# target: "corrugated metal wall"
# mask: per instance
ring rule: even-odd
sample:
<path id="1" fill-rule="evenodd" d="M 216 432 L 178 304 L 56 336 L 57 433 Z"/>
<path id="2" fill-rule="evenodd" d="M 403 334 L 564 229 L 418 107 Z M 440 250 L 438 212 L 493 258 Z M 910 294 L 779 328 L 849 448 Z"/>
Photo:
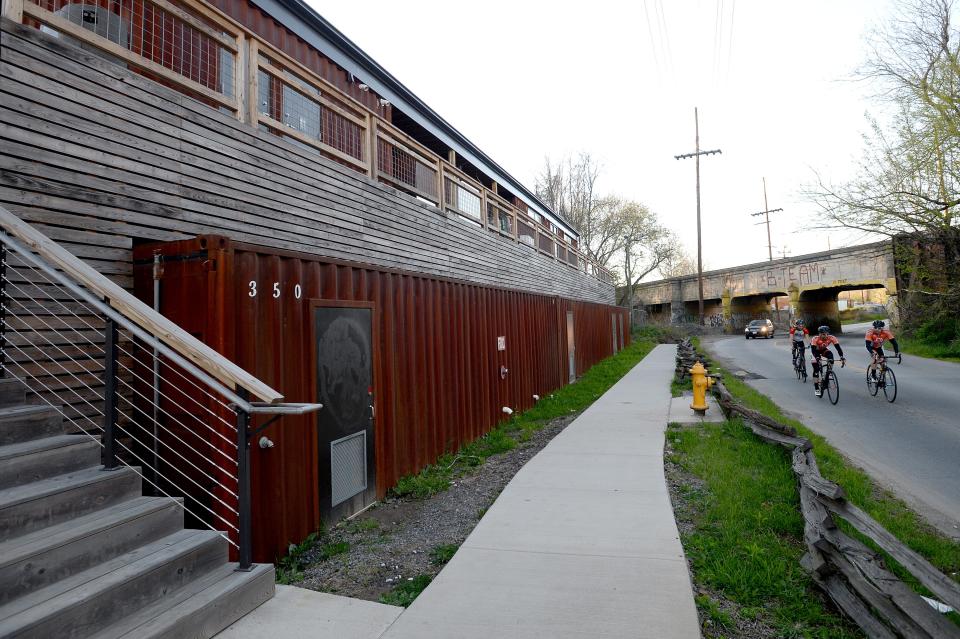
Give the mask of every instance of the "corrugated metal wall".
<path id="1" fill-rule="evenodd" d="M 151 265 L 154 250 L 164 255 L 161 310 L 286 396 L 286 401 L 317 401 L 313 388 L 310 300 L 372 301 L 374 313 L 375 442 L 377 493 L 380 497 L 402 476 L 419 470 L 440 456 L 486 433 L 505 416 L 501 407 L 523 410 L 534 405 L 533 395 L 544 396 L 568 382 L 566 311 L 574 312 L 577 374 L 615 351 L 613 326 L 627 326 L 624 309 L 320 259 L 314 256 L 238 244 L 215 235 L 193 240 L 140 246 L 135 250 L 137 295 L 152 302 Z M 259 560 L 270 560 L 319 527 L 316 417 L 287 418 L 264 432 L 277 444 L 273 449 L 252 448 L 256 551 Z M 498 337 L 505 338 L 505 350 L 498 350 Z M 629 341 L 628 334 L 617 334 L 617 341 Z"/>

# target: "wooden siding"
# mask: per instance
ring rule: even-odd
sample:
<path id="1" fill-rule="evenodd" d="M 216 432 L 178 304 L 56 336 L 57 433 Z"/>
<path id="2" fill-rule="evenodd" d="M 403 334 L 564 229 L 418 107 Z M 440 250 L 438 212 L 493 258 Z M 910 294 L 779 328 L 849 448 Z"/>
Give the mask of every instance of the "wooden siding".
<path id="1" fill-rule="evenodd" d="M 71 250 L 128 288 L 132 286 L 130 249 L 136 241 L 182 239 L 205 233 L 216 233 L 250 243 L 494 286 L 612 304 L 614 287 L 491 233 L 452 213 L 446 213 L 267 132 L 259 131 L 186 96 L 38 31 L 3 20 L 0 59 L 0 202 L 25 219 L 53 226 Z"/>
<path id="2" fill-rule="evenodd" d="M 377 496 L 382 497 L 402 476 L 418 471 L 441 455 L 481 436 L 505 418 L 502 407 L 522 411 L 535 405 L 534 395 L 545 396 L 568 382 L 566 312 L 574 312 L 577 375 L 624 345 L 612 343 L 611 318 L 625 320 L 626 309 L 324 260 L 300 253 L 272 250 L 207 236 L 187 241 L 141 245 L 136 250 L 136 292 L 146 303 L 153 303 L 153 257 L 156 251 L 163 257 L 160 303 L 162 312 L 268 384 L 282 388 L 288 402 L 321 402 L 312 379 L 313 337 L 309 310 L 314 300 L 372 304 L 376 340 L 373 346 Z M 326 522 L 320 522 L 316 416 L 286 417 L 263 433 L 276 443 L 272 449 L 251 448 L 256 553 L 258 560 L 271 560 Z M 500 336 L 505 337 L 505 350 L 497 350 Z M 265 418 L 257 418 L 252 425 L 255 429 Z M 198 315 L 198 305 L 209 311 Z"/>

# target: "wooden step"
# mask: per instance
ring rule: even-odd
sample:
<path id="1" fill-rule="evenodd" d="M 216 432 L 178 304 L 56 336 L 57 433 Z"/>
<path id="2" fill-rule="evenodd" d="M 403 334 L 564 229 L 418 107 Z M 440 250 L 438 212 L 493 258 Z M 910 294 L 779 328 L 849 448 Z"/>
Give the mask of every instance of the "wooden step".
<path id="1" fill-rule="evenodd" d="M 0 408 L 0 446 L 60 435 L 64 434 L 62 419 L 62 415 L 55 409 L 46 405 L 20 405 Z"/>
<path id="2" fill-rule="evenodd" d="M 5 489 L 100 465 L 101 448 L 98 440 L 85 435 L 61 435 L 0 446 L 0 489 Z"/>
<path id="3" fill-rule="evenodd" d="M 171 534 L 183 528 L 183 511 L 180 502 L 164 497 L 138 497 L 69 521 L 0 544 L 0 605 L 33 592 L 119 556 L 136 548 Z"/>
<path id="4" fill-rule="evenodd" d="M 26 387 L 23 383 L 16 379 L 7 377 L 9 378 L 0 378 L 0 407 L 4 407 L 21 405 L 26 402 Z"/>
<path id="5" fill-rule="evenodd" d="M 230 563 L 225 565 L 161 602 L 123 620 L 96 635 L 96 639 L 209 639 L 272 597 L 275 591 L 275 571 L 272 564 L 255 564 L 250 572 L 236 571 L 237 563 Z"/>
<path id="6" fill-rule="evenodd" d="M 107 507 L 111 505 L 141 496 L 141 478 L 132 468 L 124 467 L 109 472 L 94 467 L 11 488 L 0 490 L 0 543 Z"/>
<path id="7" fill-rule="evenodd" d="M 14 601 L 0 609 L 0 636 L 21 639 L 73 639 L 89 636 L 157 603 L 225 564 L 227 560 L 227 541 L 216 531 L 190 531 L 178 532 L 100 565 Z"/>

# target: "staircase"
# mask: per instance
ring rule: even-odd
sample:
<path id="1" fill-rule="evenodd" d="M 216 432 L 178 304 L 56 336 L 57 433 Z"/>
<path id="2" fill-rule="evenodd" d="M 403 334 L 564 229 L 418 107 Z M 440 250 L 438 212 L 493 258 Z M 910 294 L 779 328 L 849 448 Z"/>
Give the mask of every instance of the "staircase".
<path id="1" fill-rule="evenodd" d="M 26 404 L 25 388 L 16 380 L 0 378 L 0 638 L 209 638 L 274 595 L 274 567 L 254 564 L 249 572 L 228 561 L 228 542 L 217 531 L 184 530 L 182 505 L 168 497 L 142 497 L 141 480 L 135 468 L 123 467 L 108 471 L 100 465 L 101 445 L 87 435 L 65 435 L 61 414 L 51 407 Z"/>

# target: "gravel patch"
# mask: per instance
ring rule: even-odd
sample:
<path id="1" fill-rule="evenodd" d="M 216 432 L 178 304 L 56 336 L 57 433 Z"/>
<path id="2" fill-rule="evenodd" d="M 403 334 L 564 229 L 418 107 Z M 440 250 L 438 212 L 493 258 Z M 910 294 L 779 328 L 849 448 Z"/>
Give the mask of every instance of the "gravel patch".
<path id="1" fill-rule="evenodd" d="M 435 576 L 443 566 L 434 556 L 436 548 L 446 546 L 459 546 L 474 528 L 483 514 L 521 467 L 577 416 L 573 414 L 550 421 L 510 451 L 490 457 L 483 464 L 469 469 L 451 482 L 449 489 L 425 499 L 389 497 L 357 516 L 334 527 L 303 555 L 307 567 L 298 586 L 345 596 L 375 601 L 398 585 L 421 575 Z M 345 542 L 350 545 L 347 551 L 324 559 L 324 549 Z"/>

